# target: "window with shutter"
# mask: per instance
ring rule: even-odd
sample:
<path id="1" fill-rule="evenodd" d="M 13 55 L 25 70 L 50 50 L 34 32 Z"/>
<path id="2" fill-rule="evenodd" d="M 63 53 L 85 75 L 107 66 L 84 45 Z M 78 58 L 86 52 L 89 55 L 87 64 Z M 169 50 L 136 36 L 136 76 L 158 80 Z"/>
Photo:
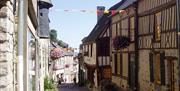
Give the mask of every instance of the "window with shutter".
<path id="1" fill-rule="evenodd" d="M 165 57 L 165 53 L 163 52 L 159 52 L 157 53 L 151 53 L 149 54 L 149 58 L 150 72 L 150 81 L 160 85 L 165 85 L 165 62 L 164 61 Z"/>
<path id="2" fill-rule="evenodd" d="M 155 54 L 155 60 L 153 61 L 154 65 L 153 69 L 154 67 L 154 82 L 158 84 L 161 84 L 161 75 L 160 62 L 161 64 L 160 57 L 160 53 L 156 53 L 158 54 Z"/>

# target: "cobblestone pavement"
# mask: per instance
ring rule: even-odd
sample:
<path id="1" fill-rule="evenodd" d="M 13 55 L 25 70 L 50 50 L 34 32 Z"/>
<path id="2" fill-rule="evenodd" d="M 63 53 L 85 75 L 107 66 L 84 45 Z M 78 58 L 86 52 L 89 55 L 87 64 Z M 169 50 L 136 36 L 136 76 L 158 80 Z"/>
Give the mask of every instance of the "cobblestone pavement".
<path id="1" fill-rule="evenodd" d="M 90 91 L 88 88 L 84 87 L 80 87 L 77 85 L 75 85 L 71 83 L 64 83 L 59 86 L 58 87 L 59 91 Z"/>

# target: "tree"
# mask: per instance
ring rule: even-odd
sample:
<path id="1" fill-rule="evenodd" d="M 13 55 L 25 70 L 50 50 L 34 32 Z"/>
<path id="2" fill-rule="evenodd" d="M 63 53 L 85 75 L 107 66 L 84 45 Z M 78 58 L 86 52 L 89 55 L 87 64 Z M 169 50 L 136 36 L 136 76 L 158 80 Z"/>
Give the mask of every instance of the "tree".
<path id="1" fill-rule="evenodd" d="M 63 47 L 64 45 L 63 46 L 63 41 L 62 40 L 58 40 L 58 42 L 57 42 L 59 46 Z"/>
<path id="2" fill-rule="evenodd" d="M 57 42 L 59 46 L 63 47 L 64 48 L 68 48 L 68 44 L 62 41 L 63 40 L 58 40 Z"/>
<path id="3" fill-rule="evenodd" d="M 57 31 L 54 29 L 53 28 L 50 32 L 50 39 L 52 42 L 56 42 L 57 40 Z"/>

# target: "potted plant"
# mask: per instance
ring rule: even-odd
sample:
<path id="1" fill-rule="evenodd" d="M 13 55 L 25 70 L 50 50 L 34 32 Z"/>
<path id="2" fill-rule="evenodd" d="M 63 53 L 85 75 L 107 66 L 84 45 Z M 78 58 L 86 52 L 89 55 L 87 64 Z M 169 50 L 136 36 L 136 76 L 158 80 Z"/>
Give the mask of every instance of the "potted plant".
<path id="1" fill-rule="evenodd" d="M 130 38 L 125 36 L 117 36 L 113 38 L 113 47 L 116 49 L 125 48 L 130 45 Z"/>
<path id="2" fill-rule="evenodd" d="M 55 60 L 63 56 L 63 50 L 59 48 L 53 48 L 50 52 L 50 56 L 52 60 Z"/>

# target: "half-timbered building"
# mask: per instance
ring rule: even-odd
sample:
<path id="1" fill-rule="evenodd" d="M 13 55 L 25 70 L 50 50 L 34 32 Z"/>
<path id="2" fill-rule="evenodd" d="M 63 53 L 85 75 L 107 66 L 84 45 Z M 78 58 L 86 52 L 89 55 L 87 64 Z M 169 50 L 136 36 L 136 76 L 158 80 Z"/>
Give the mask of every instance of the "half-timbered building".
<path id="1" fill-rule="evenodd" d="M 98 87 L 99 83 L 100 85 L 101 80 L 106 79 L 110 79 L 111 77 L 110 59 L 110 46 L 109 48 L 110 42 L 110 28 L 109 30 L 110 19 L 108 17 L 108 13 L 107 15 L 103 15 L 99 20 L 94 28 L 90 34 L 84 39 L 83 40 L 83 45 L 82 43 L 83 48 L 84 62 L 86 66 L 87 70 L 87 78 L 94 86 Z"/>
<path id="2" fill-rule="evenodd" d="M 136 61 L 138 59 L 136 58 L 137 54 L 136 50 L 137 50 L 136 46 L 137 47 L 136 43 L 137 41 L 135 38 L 135 28 L 136 30 L 135 23 L 136 23 L 135 21 L 137 16 L 136 11 L 136 3 L 135 5 L 136 0 L 123 0 L 112 7 L 111 6 L 111 10 L 113 10 L 120 11 L 111 17 L 111 48 L 112 66 L 112 81 L 114 82 L 120 87 L 124 89 L 130 88 L 132 89 L 136 89 L 137 79 Z"/>
<path id="3" fill-rule="evenodd" d="M 139 0 L 138 5 L 138 37 L 139 67 L 139 91 L 179 91 L 178 88 L 179 88 L 178 83 L 178 59 L 178 49 L 177 42 L 178 44 L 177 37 L 177 27 L 176 4 L 176 0 Z"/>
<path id="4" fill-rule="evenodd" d="M 107 67 L 108 63 L 110 63 L 109 68 L 110 66 L 112 74 L 110 74 L 111 80 L 115 83 L 120 87 L 126 89 L 130 89 L 134 91 L 179 91 L 180 87 L 178 81 L 178 67 L 179 69 L 178 62 L 179 57 L 178 44 L 177 17 L 177 13 L 176 0 L 123 0 L 118 3 L 109 9 L 112 13 L 113 9 L 117 12 L 114 14 L 108 15 L 104 21 L 97 24 L 92 32 L 90 39 L 94 37 L 94 43 L 96 47 L 95 57 L 96 63 L 96 70 L 93 71 L 96 73 L 97 84 L 102 80 L 107 77 L 106 75 L 109 71 Z"/>

